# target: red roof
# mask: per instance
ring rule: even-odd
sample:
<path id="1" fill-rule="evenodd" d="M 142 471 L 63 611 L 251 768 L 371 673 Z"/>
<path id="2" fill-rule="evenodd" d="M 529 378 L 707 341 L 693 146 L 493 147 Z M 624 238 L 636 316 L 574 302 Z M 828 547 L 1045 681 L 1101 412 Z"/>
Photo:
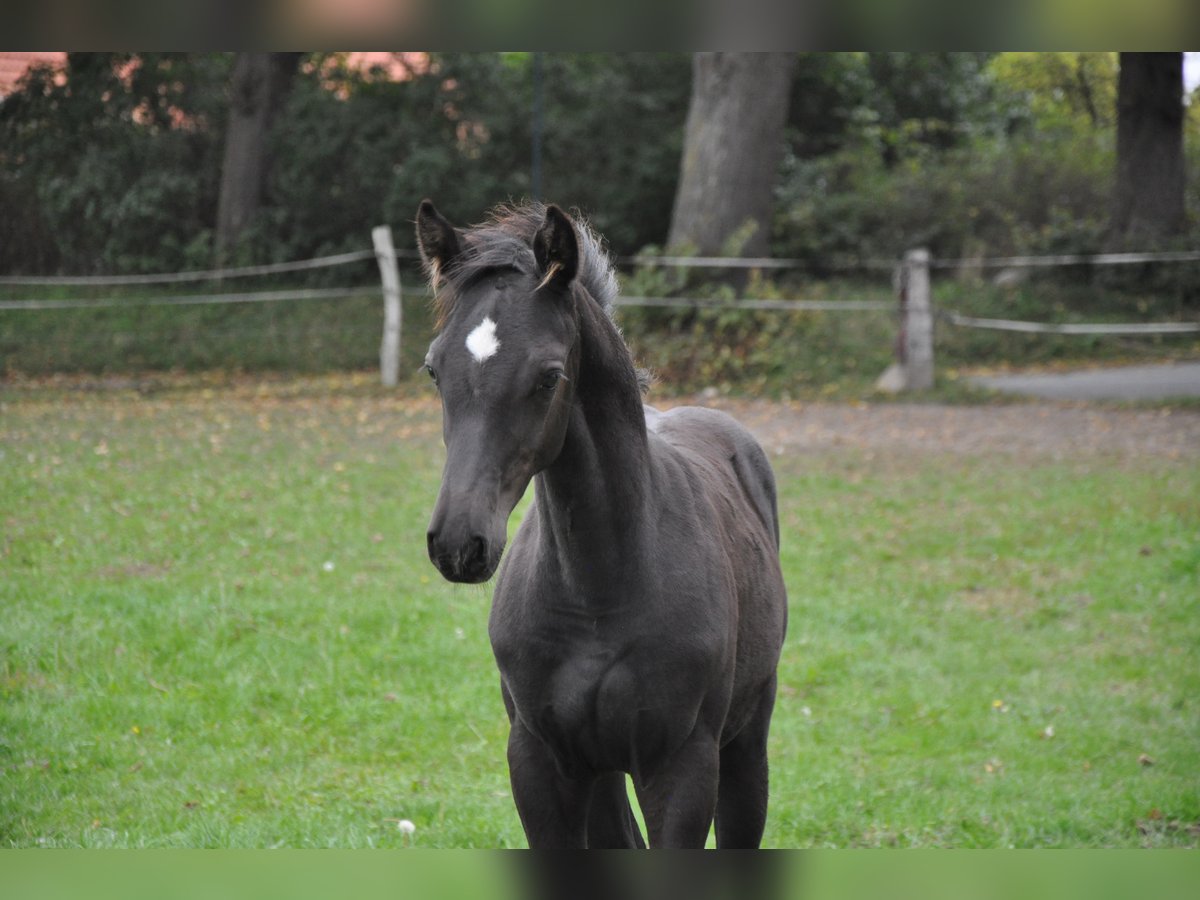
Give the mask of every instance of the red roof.
<path id="1" fill-rule="evenodd" d="M 11 92 L 22 75 L 33 65 L 37 63 L 48 63 L 54 65 L 60 65 L 65 62 L 66 53 L 61 51 L 0 51 L 0 96 Z"/>

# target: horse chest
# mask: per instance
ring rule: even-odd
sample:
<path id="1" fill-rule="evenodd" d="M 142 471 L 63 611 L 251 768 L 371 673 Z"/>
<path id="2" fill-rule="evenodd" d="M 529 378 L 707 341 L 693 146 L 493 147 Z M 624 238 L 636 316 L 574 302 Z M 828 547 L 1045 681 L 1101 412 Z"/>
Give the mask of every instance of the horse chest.
<path id="1" fill-rule="evenodd" d="M 674 664 L 664 671 L 661 656 L 632 638 L 617 636 L 597 622 L 591 632 L 581 627 L 568 633 L 525 631 L 519 647 L 493 640 L 501 675 L 521 721 L 548 746 L 566 769 L 581 764 L 593 769 L 631 769 L 637 761 L 685 738 L 703 697 L 697 682 L 680 677 L 690 666 Z"/>

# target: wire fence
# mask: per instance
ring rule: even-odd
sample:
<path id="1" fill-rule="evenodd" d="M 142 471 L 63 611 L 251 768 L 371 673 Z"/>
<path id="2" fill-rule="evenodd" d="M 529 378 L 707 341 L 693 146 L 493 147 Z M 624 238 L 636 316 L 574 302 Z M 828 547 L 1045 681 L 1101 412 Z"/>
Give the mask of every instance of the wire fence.
<path id="1" fill-rule="evenodd" d="M 168 273 L 101 276 L 0 276 L 0 285 L 39 286 L 125 286 L 210 281 L 288 273 L 340 266 L 369 259 L 376 259 L 375 250 L 363 250 L 302 260 L 261 265 L 210 270 L 197 270 Z"/>
<path id="2" fill-rule="evenodd" d="M 905 363 L 906 333 L 915 327 L 931 329 L 935 319 L 955 327 L 1050 335 L 1174 335 L 1200 332 L 1198 321 L 1057 323 L 968 315 L 956 310 L 935 308 L 929 296 L 923 297 L 927 312 L 919 322 L 913 319 L 913 265 L 923 266 L 926 292 L 930 270 L 981 269 L 1033 269 L 1195 263 L 1200 261 L 1200 251 L 1153 253 L 1072 254 L 955 259 L 906 256 L 905 261 L 842 257 L 819 261 L 823 271 L 888 272 L 899 296 L 898 302 L 869 299 L 742 298 L 729 300 L 698 296 L 661 296 L 621 295 L 615 302 L 616 306 L 702 310 L 727 308 L 789 312 L 893 312 L 899 316 L 899 363 Z M 0 300 L 0 312 L 170 307 L 245 306 L 308 301 L 333 301 L 380 296 L 380 282 L 327 287 L 273 287 L 268 290 L 154 294 L 127 293 L 97 297 L 22 297 Z M 231 268 L 117 276 L 1 276 L 0 287 L 56 291 L 65 288 L 137 288 L 177 284 L 222 283 L 226 280 L 269 277 L 334 269 L 373 260 L 382 265 L 387 254 L 411 262 L 420 258 L 416 250 L 388 248 L 385 254 L 378 247 L 302 260 Z M 815 264 L 807 259 L 637 255 L 617 257 L 615 263 L 635 269 L 670 268 L 733 271 L 811 272 Z M 304 326 L 329 338 L 366 332 L 376 325 L 371 321 L 339 322 L 336 313 L 325 322 Z M 428 299 L 430 293 L 425 284 L 399 284 L 403 297 Z M 204 326 L 210 336 L 245 334 L 245 330 L 211 323 Z M 258 326 L 278 337 L 281 325 L 274 320 Z M 137 333 L 127 328 L 112 335 L 127 340 Z M 74 334 L 74 340 L 103 340 L 100 336 Z"/>
<path id="3" fill-rule="evenodd" d="M 0 310 L 32 310 L 118 308 L 166 306 L 182 306 L 261 303 L 295 300 L 306 300 L 337 299 L 377 291 L 375 284 L 366 286 L 319 289 L 276 290 L 255 292 L 194 295 L 176 295 L 130 298 L 106 298 L 69 300 L 47 299 L 27 299 L 0 301 Z"/>
<path id="4" fill-rule="evenodd" d="M 1177 334 L 1200 332 L 1200 322 L 1123 323 L 1119 324 L 1095 323 L 1045 323 L 966 316 L 947 311 L 939 311 L 939 316 L 945 321 L 957 326 L 1036 334 L 1081 335 L 1132 335 Z"/>
<path id="5" fill-rule="evenodd" d="M 1050 323 L 971 316 L 950 310 L 936 310 L 937 317 L 953 326 L 1034 334 L 1127 336 L 1200 333 L 1200 322 L 1110 323 Z M 1074 254 L 947 259 L 931 259 L 928 264 L 931 269 L 947 270 L 973 266 L 983 269 L 1012 269 L 1084 266 L 1097 267 L 1200 262 L 1200 251 L 1174 252 L 1132 252 L 1097 254 Z"/>

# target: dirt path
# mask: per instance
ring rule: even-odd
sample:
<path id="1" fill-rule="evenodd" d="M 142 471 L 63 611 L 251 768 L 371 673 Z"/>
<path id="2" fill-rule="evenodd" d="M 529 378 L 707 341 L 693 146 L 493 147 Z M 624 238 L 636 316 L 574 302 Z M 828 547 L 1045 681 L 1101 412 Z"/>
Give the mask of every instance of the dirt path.
<path id="1" fill-rule="evenodd" d="M 874 452 L 947 453 L 1060 459 L 1099 455 L 1133 458 L 1150 457 L 1171 460 L 1200 459 L 1200 410 L 1131 410 L 1046 403 L 976 406 L 897 404 L 781 404 L 768 402 L 719 399 L 704 403 L 734 414 L 756 434 L 770 452 L 825 452 L 842 448 Z"/>
<path id="2" fill-rule="evenodd" d="M 979 386 L 1003 392 L 1059 400 L 1115 399 L 1120 400 L 1156 400 L 1180 397 L 1200 397 L 1200 362 L 1178 362 L 1164 365 L 1099 367 L 1063 372 L 1024 372 L 971 377 L 970 381 Z"/>
<path id="3" fill-rule="evenodd" d="M 727 398 L 666 398 L 652 391 L 648 402 L 661 409 L 693 402 L 732 412 L 756 434 L 770 452 L 835 452 L 842 449 L 878 453 L 980 456 L 996 455 L 1015 458 L 1060 459 L 1102 456 L 1200 462 L 1200 408 L 1124 409 L 1110 406 L 1044 401 L 975 406 L 892 403 L 785 403 Z M 101 402 L 118 408 L 183 403 L 257 405 L 267 404 L 332 405 L 370 417 L 401 411 L 405 417 L 426 420 L 434 430 L 441 410 L 429 391 L 384 391 L 377 386 L 373 372 L 295 378 L 173 379 L 128 383 L 65 378 L 0 382 L 0 426 L 6 402 L 31 403 L 65 411 L 72 404 Z"/>

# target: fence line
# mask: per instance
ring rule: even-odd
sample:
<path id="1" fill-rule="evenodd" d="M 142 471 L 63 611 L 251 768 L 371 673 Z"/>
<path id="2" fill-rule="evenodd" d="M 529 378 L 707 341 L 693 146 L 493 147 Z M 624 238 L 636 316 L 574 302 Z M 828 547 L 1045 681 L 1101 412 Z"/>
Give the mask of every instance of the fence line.
<path id="1" fill-rule="evenodd" d="M 813 268 L 813 261 L 796 258 L 764 258 L 697 256 L 651 256 L 635 255 L 618 257 L 613 261 L 619 265 L 655 267 L 684 267 L 743 269 L 804 269 Z M 879 270 L 892 271 L 899 264 L 899 260 L 886 260 L 872 259 L 864 260 L 833 259 L 822 261 L 821 266 L 825 268 Z"/>
<path id="2" fill-rule="evenodd" d="M 967 327 L 1018 332 L 1072 335 L 1127 335 L 1183 333 L 1200 332 L 1200 323 L 1175 322 L 1157 323 L 1074 323 L 1052 324 L 1025 321 L 971 317 L 948 311 L 943 311 L 938 314 L 951 324 Z"/>
<path id="3" fill-rule="evenodd" d="M 121 276 L 0 276 L 0 284 L 27 286 L 108 286 L 175 283 L 255 276 L 308 270 L 343 265 L 376 257 L 375 250 L 366 250 L 296 261 L 235 268 Z"/>
<path id="4" fill-rule="evenodd" d="M 34 310 L 136 307 L 161 306 L 212 305 L 226 303 L 250 303 L 273 302 L 288 300 L 337 299 L 376 291 L 375 285 L 353 287 L 318 289 L 304 289 L 199 295 L 178 295 L 129 299 L 105 298 L 74 300 L 18 300 L 0 301 L 0 310 Z"/>
<path id="5" fill-rule="evenodd" d="M 1192 262 L 1200 260 L 1200 251 L 1181 251 L 1154 253 L 1113 253 L 1088 255 L 1074 254 L 1043 256 L 1022 256 L 982 258 L 940 259 L 931 260 L 930 267 L 942 269 L 975 266 L 985 268 L 1002 268 L 1047 267 L 1069 265 L 1124 265 L 1148 263 Z"/>
<path id="6" fill-rule="evenodd" d="M 110 286 L 175 283 L 268 275 L 330 267 L 377 258 L 376 250 L 362 250 L 303 260 L 243 267 L 163 273 L 111 276 L 0 276 L 0 285 L 35 286 Z M 1022 267 L 1044 267 L 1066 265 L 1121 265 L 1160 262 L 1200 262 L 1200 251 L 1157 253 L 1118 253 L 1087 255 L 1021 256 L 968 259 L 939 258 L 930 260 L 930 267 L 943 269 L 971 265 L 986 268 Z M 812 261 L 798 258 L 757 258 L 702 256 L 653 256 L 636 255 L 616 257 L 616 264 L 658 267 L 752 269 L 789 269 L 812 268 Z M 898 260 L 869 259 L 863 260 L 825 260 L 820 265 L 825 268 L 891 271 L 901 264 Z M 420 254 L 416 250 L 396 248 L 393 252 L 398 258 L 418 259 Z"/>
<path id="7" fill-rule="evenodd" d="M 878 310 L 895 311 L 895 303 L 879 301 L 838 301 L 758 299 L 716 300 L 680 297 L 654 297 L 620 296 L 613 301 L 615 306 L 688 308 L 747 309 L 793 311 L 863 311 Z"/>
<path id="8" fill-rule="evenodd" d="M 1047 323 L 966 316 L 953 311 L 933 309 L 930 275 L 932 269 L 947 269 L 963 265 L 982 267 L 1018 267 L 1078 265 L 1122 265 L 1148 263 L 1172 263 L 1200 261 L 1200 251 L 1153 253 L 1122 253 L 1087 255 L 1029 256 L 950 260 L 932 259 L 926 249 L 913 249 L 908 252 L 896 280 L 899 298 L 900 338 L 897 342 L 895 362 L 881 375 L 876 384 L 879 389 L 891 392 L 928 389 L 934 385 L 934 317 L 956 326 L 1037 334 L 1077 335 L 1133 335 L 1200 333 L 1200 322 L 1118 323 Z"/>
<path id="9" fill-rule="evenodd" d="M 615 306 L 705 309 L 735 309 L 797 311 L 899 311 L 901 336 L 897 343 L 897 361 L 879 380 L 888 390 L 923 389 L 933 384 L 933 317 L 957 326 L 1042 334 L 1083 335 L 1128 335 L 1200 333 L 1200 322 L 1054 324 L 965 316 L 953 311 L 932 309 L 929 274 L 932 269 L 949 269 L 966 265 L 983 268 L 1000 268 L 1200 262 L 1200 251 L 1149 253 L 1074 254 L 1051 256 L 1019 256 L 970 259 L 932 259 L 926 250 L 912 250 L 901 261 L 832 259 L 819 264 L 826 269 L 885 271 L 897 273 L 894 281 L 899 293 L 899 304 L 879 301 L 778 299 L 752 298 L 729 300 L 676 297 L 618 296 Z M 385 303 L 385 326 L 381 354 L 381 371 L 384 384 L 394 384 L 397 378 L 401 294 L 406 290 L 399 280 L 397 260 L 420 257 L 416 250 L 395 250 L 388 226 L 381 226 L 372 234 L 376 248 L 296 261 L 226 269 L 124 276 L 0 276 L 0 285 L 49 286 L 107 286 L 168 284 L 278 274 L 332 267 L 373 259 L 379 263 Z M 379 284 L 353 287 L 125 298 L 0 300 L 0 310 L 37 310 L 264 303 L 292 300 L 337 299 L 379 291 Z M 636 256 L 616 257 L 617 264 L 641 266 L 776 270 L 812 268 L 811 260 L 701 256 Z M 429 296 L 428 289 L 412 289 L 407 293 Z"/>

